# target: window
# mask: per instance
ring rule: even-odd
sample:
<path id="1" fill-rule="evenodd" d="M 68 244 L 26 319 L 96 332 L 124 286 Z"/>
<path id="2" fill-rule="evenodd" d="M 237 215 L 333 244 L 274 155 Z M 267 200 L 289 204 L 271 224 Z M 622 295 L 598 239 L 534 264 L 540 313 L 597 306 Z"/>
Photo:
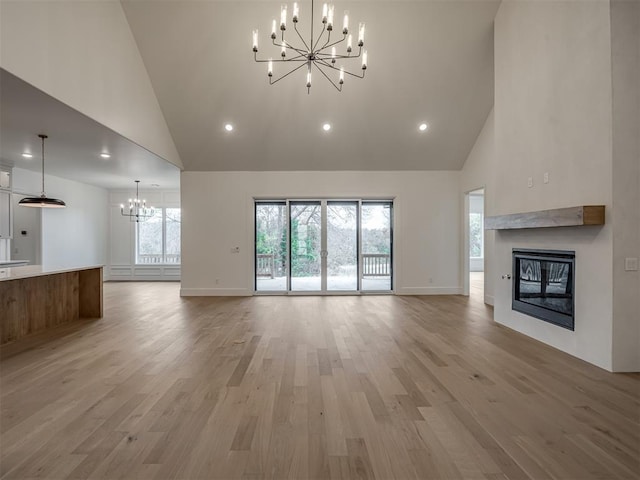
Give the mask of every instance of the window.
<path id="1" fill-rule="evenodd" d="M 483 244 L 484 240 L 483 235 L 484 234 L 483 227 L 483 213 L 470 213 L 469 216 L 470 240 L 470 257 L 475 258 L 483 258 Z"/>
<path id="2" fill-rule="evenodd" d="M 181 214 L 180 208 L 166 208 L 156 208 L 153 216 L 144 222 L 137 223 L 137 230 L 136 264 L 180 264 L 180 236 Z"/>

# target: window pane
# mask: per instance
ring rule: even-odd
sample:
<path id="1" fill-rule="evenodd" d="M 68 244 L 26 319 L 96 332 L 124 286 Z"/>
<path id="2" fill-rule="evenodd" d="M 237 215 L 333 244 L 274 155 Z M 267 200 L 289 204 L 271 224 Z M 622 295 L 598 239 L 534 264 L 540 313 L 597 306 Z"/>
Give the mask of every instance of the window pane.
<path id="1" fill-rule="evenodd" d="M 137 254 L 136 263 L 143 264 L 162 263 L 162 216 L 163 214 L 162 209 L 156 209 L 152 217 L 143 222 L 137 223 L 138 230 L 137 243 Z"/>
<path id="2" fill-rule="evenodd" d="M 290 202 L 291 277 L 291 291 L 319 291 L 321 287 L 321 202 Z"/>
<path id="3" fill-rule="evenodd" d="M 180 244 L 181 216 L 181 212 L 180 208 L 165 208 L 166 230 L 165 263 L 178 264 L 180 263 Z"/>
<path id="4" fill-rule="evenodd" d="M 255 208 L 256 221 L 255 270 L 255 283 L 257 291 L 283 291 L 287 289 L 287 226 L 286 205 L 283 201 L 276 203 L 256 203 Z"/>
<path id="5" fill-rule="evenodd" d="M 358 286 L 357 268 L 358 212 L 358 202 L 333 202 L 329 201 L 327 205 L 327 290 L 357 290 Z"/>
<path id="6" fill-rule="evenodd" d="M 392 289 L 391 280 L 391 254 L 392 202 L 386 202 L 374 203 L 362 203 L 361 219 L 362 229 L 362 290 L 384 291 Z"/>
<path id="7" fill-rule="evenodd" d="M 469 216 L 470 248 L 470 257 L 475 258 L 483 258 L 483 215 L 480 213 L 470 213 Z"/>

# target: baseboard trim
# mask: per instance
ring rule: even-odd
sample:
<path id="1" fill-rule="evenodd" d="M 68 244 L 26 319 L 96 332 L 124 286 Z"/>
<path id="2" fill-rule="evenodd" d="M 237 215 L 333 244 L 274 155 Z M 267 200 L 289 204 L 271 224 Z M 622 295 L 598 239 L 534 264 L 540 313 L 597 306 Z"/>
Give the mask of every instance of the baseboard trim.
<path id="1" fill-rule="evenodd" d="M 484 303 L 489 305 L 494 306 L 494 296 L 490 295 L 485 295 L 484 299 Z"/>
<path id="2" fill-rule="evenodd" d="M 396 289 L 396 294 L 399 295 L 458 295 L 462 294 L 462 287 L 408 287 L 406 288 Z"/>
<path id="3" fill-rule="evenodd" d="M 250 296 L 254 293 L 248 289 L 226 288 L 182 288 L 180 291 L 180 296 L 186 297 L 193 296 Z"/>

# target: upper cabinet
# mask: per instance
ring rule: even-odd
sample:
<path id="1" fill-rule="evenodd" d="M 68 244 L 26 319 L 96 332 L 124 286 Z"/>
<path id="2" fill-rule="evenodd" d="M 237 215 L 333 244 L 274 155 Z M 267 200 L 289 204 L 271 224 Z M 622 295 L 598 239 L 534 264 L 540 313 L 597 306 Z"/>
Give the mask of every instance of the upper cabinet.
<path id="1" fill-rule="evenodd" d="M 0 190 L 0 239 L 6 239 L 10 238 L 11 234 L 11 196 L 10 192 L 6 191 Z"/>
<path id="2" fill-rule="evenodd" d="M 0 167 L 0 239 L 7 239 L 11 237 L 11 171 Z"/>
<path id="3" fill-rule="evenodd" d="M 11 172 L 9 171 L 4 170 L 0 169 L 0 189 L 9 190 L 11 189 Z"/>

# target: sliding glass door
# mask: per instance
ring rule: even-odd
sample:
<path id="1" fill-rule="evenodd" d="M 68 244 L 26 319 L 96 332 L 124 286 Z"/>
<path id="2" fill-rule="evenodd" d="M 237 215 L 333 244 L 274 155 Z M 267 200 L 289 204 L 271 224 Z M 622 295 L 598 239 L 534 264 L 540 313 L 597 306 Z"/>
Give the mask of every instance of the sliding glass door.
<path id="1" fill-rule="evenodd" d="M 321 247 L 323 229 L 322 225 L 321 210 L 321 201 L 291 201 L 290 206 L 290 248 L 291 270 L 291 291 L 322 291 L 322 260 L 324 251 Z"/>
<path id="2" fill-rule="evenodd" d="M 255 201 L 255 288 L 256 292 L 289 293 L 329 293 L 388 292 L 392 290 L 392 201 L 342 200 L 277 200 L 277 201 Z"/>
<path id="3" fill-rule="evenodd" d="M 289 242 L 288 231 L 288 210 L 286 201 L 255 203 L 255 287 L 256 291 L 288 292 L 289 288 L 288 265 L 288 246 Z"/>
<path id="4" fill-rule="evenodd" d="M 326 267 L 327 291 L 358 291 L 358 202 L 351 202 L 328 201 L 326 209 L 326 236 L 327 240 L 326 257 Z"/>
<path id="5" fill-rule="evenodd" d="M 361 224 L 362 246 L 362 271 L 361 290 L 366 291 L 386 291 L 392 289 L 392 202 L 374 202 L 362 202 L 361 214 L 362 218 Z"/>

